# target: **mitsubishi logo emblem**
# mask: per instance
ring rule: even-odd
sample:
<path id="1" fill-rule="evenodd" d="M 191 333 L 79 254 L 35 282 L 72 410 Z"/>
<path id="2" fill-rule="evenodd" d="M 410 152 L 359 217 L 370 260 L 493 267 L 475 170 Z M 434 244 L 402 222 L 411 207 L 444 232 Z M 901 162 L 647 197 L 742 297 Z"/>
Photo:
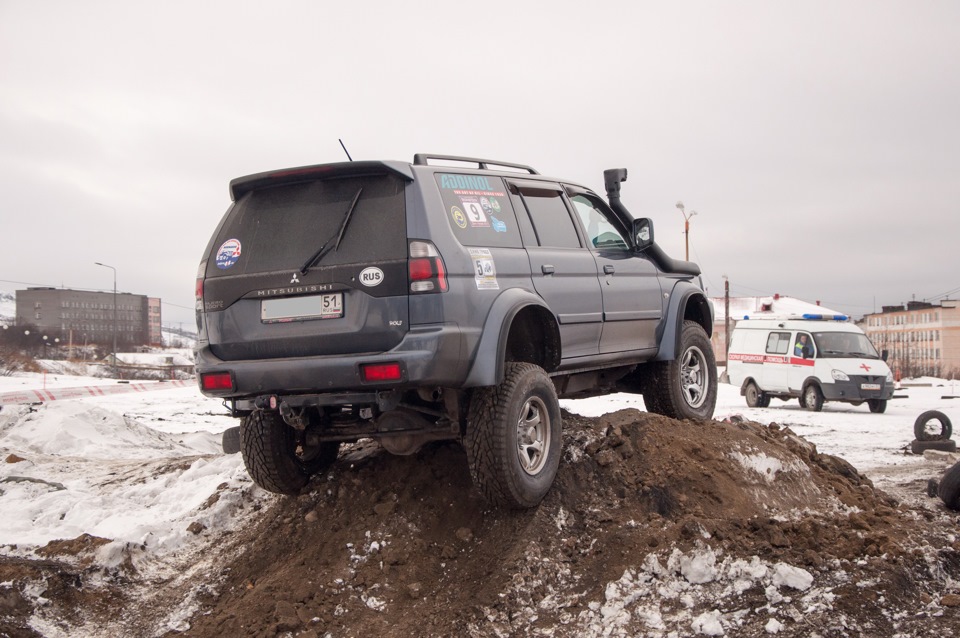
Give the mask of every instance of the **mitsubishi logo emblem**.
<path id="1" fill-rule="evenodd" d="M 861 364 L 859 367 L 864 369 L 868 373 L 871 368 L 871 367 L 867 365 L 864 363 L 865 364 Z"/>
<path id="2" fill-rule="evenodd" d="M 289 284 L 300 283 L 300 281 L 296 272 L 294 272 L 292 278 Z"/>

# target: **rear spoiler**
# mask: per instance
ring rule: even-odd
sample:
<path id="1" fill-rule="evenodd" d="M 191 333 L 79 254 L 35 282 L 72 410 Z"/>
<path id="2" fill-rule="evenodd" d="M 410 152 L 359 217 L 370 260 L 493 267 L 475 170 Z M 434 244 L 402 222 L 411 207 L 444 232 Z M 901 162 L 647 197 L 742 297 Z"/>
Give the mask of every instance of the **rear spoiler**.
<path id="1" fill-rule="evenodd" d="M 231 200 L 236 201 L 248 192 L 267 186 L 305 182 L 334 177 L 361 176 L 384 174 L 392 174 L 409 181 L 415 180 L 410 164 L 394 161 L 356 161 L 324 164 L 278 170 L 254 174 L 233 179 L 229 185 Z"/>

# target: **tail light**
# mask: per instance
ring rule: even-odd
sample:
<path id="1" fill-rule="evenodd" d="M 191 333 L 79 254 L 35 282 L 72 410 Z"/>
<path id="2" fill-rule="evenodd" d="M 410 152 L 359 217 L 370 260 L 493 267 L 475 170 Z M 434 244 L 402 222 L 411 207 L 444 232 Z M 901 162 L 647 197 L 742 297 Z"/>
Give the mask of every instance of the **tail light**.
<path id="1" fill-rule="evenodd" d="M 233 391 L 234 385 L 232 374 L 228 372 L 215 372 L 213 373 L 205 373 L 201 374 L 201 386 L 203 390 L 210 391 Z"/>
<path id="2" fill-rule="evenodd" d="M 448 288 L 447 274 L 443 260 L 433 243 L 426 241 L 410 241 L 408 266 L 410 289 L 410 293 L 429 293 L 446 292 Z"/>
<path id="3" fill-rule="evenodd" d="M 364 381 L 371 382 L 396 381 L 402 379 L 402 370 L 400 364 L 392 362 L 383 364 L 365 364 L 361 366 L 362 377 Z"/>

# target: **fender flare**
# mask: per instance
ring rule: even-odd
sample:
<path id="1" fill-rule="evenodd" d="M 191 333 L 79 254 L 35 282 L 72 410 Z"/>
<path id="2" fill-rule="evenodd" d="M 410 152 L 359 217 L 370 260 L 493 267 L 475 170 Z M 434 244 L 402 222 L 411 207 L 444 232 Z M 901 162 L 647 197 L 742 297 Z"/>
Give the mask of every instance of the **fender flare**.
<path id="1" fill-rule="evenodd" d="M 692 303 L 699 304 L 704 317 L 704 323 L 703 327 L 708 339 L 712 338 L 713 320 L 713 310 L 702 289 L 689 281 L 679 280 L 670 295 L 670 299 L 665 318 L 662 324 L 662 333 L 659 337 L 660 348 L 654 360 L 659 361 L 669 361 L 675 359 L 679 350 L 679 343 L 688 305 Z"/>
<path id="2" fill-rule="evenodd" d="M 509 331 L 515 317 L 523 309 L 530 306 L 537 306 L 547 311 L 556 323 L 556 318 L 540 297 L 528 290 L 515 288 L 506 290 L 495 300 L 488 313 L 482 329 L 482 334 L 474 353 L 473 361 L 462 387 L 481 387 L 498 385 L 505 377 L 504 362 Z"/>
<path id="3" fill-rule="evenodd" d="M 759 390 L 760 388 L 754 377 L 746 377 L 740 387 L 740 395 L 745 396 L 747 386 L 752 383 L 756 385 Z"/>

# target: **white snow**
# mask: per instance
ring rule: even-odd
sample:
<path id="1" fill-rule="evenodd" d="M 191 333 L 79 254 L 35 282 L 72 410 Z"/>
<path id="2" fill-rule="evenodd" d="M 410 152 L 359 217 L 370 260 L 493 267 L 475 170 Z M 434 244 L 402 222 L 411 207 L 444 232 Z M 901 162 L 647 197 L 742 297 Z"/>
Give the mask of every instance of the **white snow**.
<path id="1" fill-rule="evenodd" d="M 170 575 L 202 568 L 202 551 L 225 533 L 249 524 L 256 510 L 252 502 L 273 498 L 252 484 L 238 455 L 223 455 L 219 444 L 221 431 L 236 424 L 218 400 L 206 398 L 193 386 L 161 391 L 110 395 L 23 406 L 5 406 L 0 412 L 0 555 L 30 556 L 49 541 L 89 534 L 109 540 L 96 551 L 99 564 L 105 568 L 131 562 L 143 577 Z M 767 592 L 770 616 L 792 597 L 802 596 L 805 607 L 831 608 L 832 594 L 807 571 L 785 563 L 769 564 L 754 556 L 747 560 L 722 555 L 705 545 L 696 551 L 653 554 L 605 588 L 604 600 L 591 602 L 575 621 L 585 636 L 620 635 L 632 617 L 658 633 L 679 609 L 710 609 L 710 597 L 760 586 Z M 938 409 L 960 424 L 960 399 L 950 399 L 960 388 L 938 379 L 923 379 L 928 386 L 903 388 L 884 414 L 872 414 L 866 407 L 827 403 L 820 414 L 801 409 L 798 403 L 776 401 L 767 409 L 748 409 L 737 388 L 721 383 L 715 419 L 738 415 L 763 423 L 777 422 L 816 444 L 821 452 L 844 457 L 881 487 L 936 475 L 953 462 L 953 457 L 931 460 L 903 452 L 913 438 L 913 421 L 923 410 Z M 107 379 L 55 375 L 23 374 L 0 378 L 0 392 L 117 383 Z M 628 407 L 643 409 L 642 397 L 619 394 L 606 397 L 561 402 L 565 409 L 592 417 Z M 733 458 L 766 482 L 799 468 L 753 450 L 742 450 Z M 689 617 L 691 632 L 709 636 L 735 632 L 737 616 L 714 610 Z M 366 538 L 349 550 L 361 561 L 380 552 L 386 539 Z M 191 601 L 171 611 L 170 626 L 182 626 Z M 783 625 L 772 617 L 766 624 L 767 633 L 778 633 Z M 373 596 L 366 601 L 370 609 L 383 609 L 384 599 Z M 569 524 L 567 512 L 556 517 L 558 530 Z"/>

